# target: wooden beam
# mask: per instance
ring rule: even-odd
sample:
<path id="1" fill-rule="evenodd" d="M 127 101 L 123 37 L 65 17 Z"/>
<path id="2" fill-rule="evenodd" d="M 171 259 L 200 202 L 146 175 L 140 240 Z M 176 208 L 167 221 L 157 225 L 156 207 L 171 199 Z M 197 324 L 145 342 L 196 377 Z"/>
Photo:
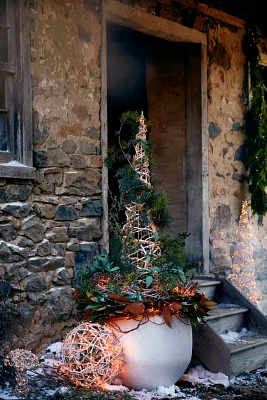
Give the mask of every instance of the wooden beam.
<path id="1" fill-rule="evenodd" d="M 193 0 L 172 0 L 175 2 L 181 4 L 190 8 L 196 9 L 198 11 L 213 18 L 231 25 L 241 28 L 245 28 L 246 22 L 245 20 L 239 18 L 222 11 L 217 9 L 201 3 L 197 3 Z"/>
<path id="2" fill-rule="evenodd" d="M 109 21 L 144 33 L 153 36 L 159 37 L 163 39 L 175 42 L 185 42 L 207 44 L 207 38 L 205 34 L 196 30 L 185 27 L 179 24 L 147 13 L 140 10 L 113 0 L 104 0 L 103 7 L 105 19 Z"/>
<path id="3" fill-rule="evenodd" d="M 203 45 L 201 47 L 201 106 L 202 110 L 201 119 L 202 145 L 202 236 L 203 244 L 202 242 L 203 250 L 203 274 L 209 274 L 209 234 L 210 230 L 209 225 L 209 169 L 208 148 L 209 142 L 208 123 L 207 125 L 208 117 L 207 90 L 207 66 L 208 62 L 207 57 L 207 46 Z"/>
<path id="4" fill-rule="evenodd" d="M 11 164 L 7 163 L 3 164 L 0 164 L 0 177 L 11 178 L 31 179 L 35 179 L 36 177 L 36 169 L 32 167 L 25 167 L 25 165 L 19 166 L 13 166 L 11 162 Z"/>
<path id="5" fill-rule="evenodd" d="M 102 20 L 101 27 L 102 25 L 101 50 L 100 54 L 101 76 L 101 109 L 100 113 L 101 133 L 101 147 L 103 163 L 102 170 L 102 200 L 103 214 L 101 223 L 102 227 L 102 231 L 103 235 L 101 241 L 103 247 L 108 251 L 109 242 L 108 223 L 108 212 L 109 214 L 108 205 L 108 170 L 105 165 L 104 161 L 107 156 L 108 140 L 107 110 L 107 34 L 106 29 L 107 21 L 104 14 L 102 9 L 101 21 Z"/>

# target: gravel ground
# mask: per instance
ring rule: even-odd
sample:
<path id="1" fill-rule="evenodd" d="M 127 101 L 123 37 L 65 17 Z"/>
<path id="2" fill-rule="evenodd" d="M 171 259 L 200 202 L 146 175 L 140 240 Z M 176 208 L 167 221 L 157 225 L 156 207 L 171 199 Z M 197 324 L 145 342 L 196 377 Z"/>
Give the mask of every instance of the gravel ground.
<path id="1" fill-rule="evenodd" d="M 153 392 L 143 391 L 139 392 L 135 391 L 98 391 L 73 387 L 68 381 L 57 377 L 56 372 L 44 378 L 32 376 L 29 381 L 30 392 L 21 396 L 15 396 L 10 389 L 8 391 L 0 389 L 0 400 L 12 399 L 43 400 L 49 399 L 58 400 L 82 400 L 93 399 L 124 400 L 139 399 L 145 400 L 168 399 L 172 398 L 176 399 L 199 400 L 205 399 L 216 400 L 232 400 L 236 399 L 259 400 L 267 400 L 267 368 L 257 370 L 251 373 L 247 373 L 235 378 L 230 379 L 228 388 L 221 384 L 210 384 L 207 382 L 202 382 L 205 384 L 198 384 L 180 380 L 177 383 L 176 394 L 171 396 L 166 394 Z M 9 383 L 12 387 L 12 380 L 9 376 Z"/>
<path id="2" fill-rule="evenodd" d="M 58 357 L 56 349 L 59 348 L 59 342 L 52 345 L 51 351 L 45 354 L 41 363 L 38 369 L 28 373 L 28 382 L 29 392 L 20 396 L 13 391 L 16 381 L 14 371 L 11 367 L 0 369 L 0 400 L 14 400 L 18 399 L 31 400 L 86 400 L 90 399 L 127 400 L 135 399 L 142 400 L 170 399 L 203 400 L 207 399 L 214 400 L 232 400 L 236 399 L 259 400 L 267 400 L 267 367 L 229 379 L 221 373 L 213 374 L 206 370 L 197 358 L 193 358 L 185 375 L 173 387 L 151 392 L 145 390 L 141 391 L 128 390 L 124 387 L 112 387 L 113 390 L 108 390 L 102 391 L 90 389 L 85 389 L 76 387 L 68 380 L 59 375 L 57 371 L 57 363 Z"/>

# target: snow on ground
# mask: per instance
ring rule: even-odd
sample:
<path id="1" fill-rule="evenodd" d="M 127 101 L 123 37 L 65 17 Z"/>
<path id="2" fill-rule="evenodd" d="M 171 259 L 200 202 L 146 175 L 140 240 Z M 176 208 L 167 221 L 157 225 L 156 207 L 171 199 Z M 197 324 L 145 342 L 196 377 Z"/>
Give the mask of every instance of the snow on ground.
<path id="1" fill-rule="evenodd" d="M 241 328 L 243 329 L 239 332 L 234 332 L 230 331 L 225 334 L 220 334 L 220 337 L 227 343 L 237 343 L 235 342 L 244 343 L 248 343 L 248 340 L 245 339 L 253 337 L 258 336 L 256 333 L 249 331 L 245 328 Z"/>
<path id="2" fill-rule="evenodd" d="M 199 398 L 190 396 L 188 396 L 180 390 L 178 386 L 174 385 L 169 387 L 160 386 L 155 390 L 150 391 L 145 389 L 137 391 L 138 390 L 130 390 L 126 387 L 121 385 L 120 386 L 116 385 L 111 385 L 105 384 L 104 390 L 114 391 L 119 391 L 126 392 L 134 398 L 136 399 L 145 400 L 150 400 L 155 398 L 160 399 L 166 399 L 166 395 L 170 398 L 177 398 L 178 395 L 180 399 L 195 400 L 199 400 Z"/>
<path id="3" fill-rule="evenodd" d="M 203 367 L 203 366 L 199 365 L 194 368 L 188 370 L 187 374 L 185 374 L 179 379 L 186 381 L 187 381 L 193 384 L 201 384 L 206 386 L 220 384 L 226 387 L 230 386 L 229 385 L 229 381 L 228 377 L 221 372 L 215 373 L 213 373 L 207 370 Z"/>
<path id="4" fill-rule="evenodd" d="M 231 308 L 229 309 L 234 308 L 240 308 L 240 306 L 236 304 L 228 303 L 220 303 L 218 304 L 214 307 L 212 307 L 216 309 L 219 308 L 226 308 L 228 309 Z"/>
<path id="5" fill-rule="evenodd" d="M 9 389 L 4 389 L 0 387 L 0 399 L 3 400 L 14 400 L 19 399 L 19 398 L 11 394 L 11 390 Z"/>
<path id="6" fill-rule="evenodd" d="M 161 386 L 155 390 L 150 391 L 145 389 L 140 391 L 134 390 L 130 390 L 126 387 L 121 385 L 111 385 L 105 384 L 104 389 L 110 391 L 117 391 L 126 392 L 135 399 L 142 400 L 151 400 L 156 398 L 158 399 L 175 398 L 191 400 L 200 400 L 200 398 L 194 395 L 193 391 L 192 389 L 192 394 L 185 394 L 179 387 L 175 385 L 168 387 Z M 199 384 L 207 386 L 211 385 L 220 384 L 224 385 L 226 388 L 229 384 L 229 380 L 224 374 L 220 373 L 214 374 L 206 370 L 200 365 L 189 370 L 187 374 L 184 374 L 181 378 L 181 380 L 189 381 L 193 384 Z M 58 366 L 58 361 L 51 358 L 51 354 L 58 355 L 62 343 L 57 342 L 49 346 L 47 353 L 45 354 L 36 371 L 28 371 L 28 376 L 32 377 L 37 373 L 39 377 L 44 373 L 48 374 L 47 367 L 52 369 Z M 4 389 L 0 389 L 0 400 L 10 400 L 21 399 L 21 397 L 17 397 L 12 394 L 12 390 L 8 387 Z M 55 389 L 46 389 L 45 392 L 46 396 L 51 396 L 52 399 L 56 392 L 66 393 L 69 389 L 65 386 L 61 386 L 63 382 L 58 382 L 58 387 Z"/>
<path id="7" fill-rule="evenodd" d="M 149 391 L 144 389 L 140 391 L 134 390 L 130 390 L 124 386 L 120 385 L 105 385 L 105 390 L 110 391 L 117 391 L 126 392 L 135 399 L 144 400 L 175 398 L 190 400 L 202 400 L 197 395 L 199 387 L 204 387 L 222 385 L 226 388 L 230 386 L 246 385 L 248 379 L 241 376 L 233 378 L 229 381 L 228 377 L 222 373 L 213 373 L 207 370 L 203 366 L 199 365 L 188 370 L 179 380 L 190 382 L 194 387 L 190 389 L 185 389 L 181 383 L 181 387 L 174 385 L 170 387 L 166 387 L 160 386 L 157 390 Z M 29 380 L 36 375 L 38 380 L 42 381 L 42 376 L 51 376 L 55 383 L 53 388 L 45 389 L 46 398 L 53 398 L 56 392 L 66 393 L 72 389 L 66 386 L 66 381 L 61 380 L 54 372 L 60 363 L 60 356 L 61 342 L 57 342 L 50 345 L 47 349 L 40 362 L 40 366 L 34 371 L 28 371 Z M 0 400 L 12 400 L 23 399 L 13 394 L 11 389 L 7 384 L 7 388 L 0 388 Z M 225 335 L 229 340 L 237 337 L 249 336 L 253 333 L 243 329 L 240 333 L 232 332 Z M 250 382 L 256 379 L 257 375 L 261 374 L 263 370 L 258 370 L 250 374 Z M 212 400 L 218 400 L 215 396 Z"/>

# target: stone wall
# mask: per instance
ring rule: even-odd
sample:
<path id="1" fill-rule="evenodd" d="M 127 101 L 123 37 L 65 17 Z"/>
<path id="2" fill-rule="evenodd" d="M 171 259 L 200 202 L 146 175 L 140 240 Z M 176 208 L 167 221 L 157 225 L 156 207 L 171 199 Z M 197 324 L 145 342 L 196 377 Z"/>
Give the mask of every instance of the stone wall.
<path id="1" fill-rule="evenodd" d="M 0 276 L 11 283 L 14 289 L 13 300 L 21 316 L 14 327 L 15 334 L 13 346 L 29 348 L 38 352 L 48 344 L 57 339 L 61 339 L 64 332 L 77 322 L 75 318 L 72 283 L 73 276 L 92 261 L 95 254 L 99 252 L 99 241 L 102 236 L 100 221 L 102 213 L 101 194 L 101 173 L 102 159 L 100 153 L 100 72 L 99 59 L 101 32 L 99 12 L 100 6 L 99 1 L 83 0 L 72 2 L 57 2 L 53 0 L 32 0 L 30 4 L 33 101 L 34 163 L 37 170 L 37 181 L 31 181 L 0 179 Z"/>

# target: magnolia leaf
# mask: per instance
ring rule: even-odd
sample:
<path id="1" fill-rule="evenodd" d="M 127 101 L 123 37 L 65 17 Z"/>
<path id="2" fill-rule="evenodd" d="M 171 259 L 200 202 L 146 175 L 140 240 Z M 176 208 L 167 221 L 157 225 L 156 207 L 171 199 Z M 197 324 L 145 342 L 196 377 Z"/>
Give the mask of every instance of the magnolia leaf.
<path id="1" fill-rule="evenodd" d="M 193 268 L 189 269 L 189 270 L 185 272 L 185 276 L 191 278 L 192 278 L 197 275 L 197 270 L 194 268 Z"/>
<path id="2" fill-rule="evenodd" d="M 199 302 L 203 305 L 204 305 L 209 308 L 213 307 L 217 305 L 217 303 L 213 301 L 208 299 L 209 298 L 206 298 L 204 293 L 202 293 L 201 298 L 201 302 Z"/>
<path id="3" fill-rule="evenodd" d="M 110 294 L 108 294 L 108 298 L 119 301 L 124 303 L 126 302 L 127 304 L 128 300 L 128 299 L 118 294 L 112 293 Z"/>
<path id="4" fill-rule="evenodd" d="M 218 304 L 216 302 L 209 300 L 204 301 L 206 302 L 201 302 L 201 304 L 206 306 L 208 308 L 214 307 Z"/>
<path id="5" fill-rule="evenodd" d="M 126 306 L 124 310 L 125 313 L 127 313 L 129 312 L 135 316 L 136 316 L 143 313 L 145 311 L 145 307 L 143 303 L 138 301 L 138 302 L 131 303 Z"/>
<path id="6" fill-rule="evenodd" d="M 178 313 L 177 312 L 182 309 L 182 304 L 178 302 L 173 302 L 169 305 L 169 309 L 174 313 Z"/>
<path id="7" fill-rule="evenodd" d="M 79 294 L 75 292 L 72 296 L 72 299 L 76 301 L 79 299 Z"/>
<path id="8" fill-rule="evenodd" d="M 182 311 L 184 312 L 188 312 L 188 308 L 183 302 L 182 307 Z"/>
<path id="9" fill-rule="evenodd" d="M 110 272 L 111 270 L 111 272 L 119 270 L 119 267 L 117 266 L 112 268 L 111 268 Z"/>
<path id="10" fill-rule="evenodd" d="M 152 284 L 153 280 L 153 277 L 151 276 L 147 276 L 146 279 L 146 287 L 148 287 Z"/>
<path id="11" fill-rule="evenodd" d="M 195 316 L 191 315 L 190 318 L 191 321 L 195 326 L 198 322 L 198 318 Z M 185 316 L 186 318 L 186 315 Z"/>
<path id="12" fill-rule="evenodd" d="M 108 307 L 105 306 L 103 307 L 97 308 L 96 312 L 97 311 L 101 311 L 106 309 Z"/>
<path id="13" fill-rule="evenodd" d="M 91 312 L 93 311 L 89 310 L 86 310 L 84 313 L 84 317 L 86 318 L 90 318 L 91 316 Z"/>
<path id="14" fill-rule="evenodd" d="M 209 300 L 209 299 L 205 297 L 205 293 L 201 293 L 201 304 L 203 304 L 207 301 Z"/>
<path id="15" fill-rule="evenodd" d="M 97 308 L 97 305 L 87 305 L 84 309 L 84 310 L 93 309 Z"/>
<path id="16" fill-rule="evenodd" d="M 129 313 L 130 312 L 130 308 L 131 304 L 128 304 L 124 309 L 124 313 Z"/>
<path id="17" fill-rule="evenodd" d="M 145 263 L 145 267 L 147 267 L 151 260 L 151 258 L 149 255 L 146 259 Z"/>
<path id="18" fill-rule="evenodd" d="M 91 297 L 93 297 L 93 294 L 90 292 L 86 292 L 86 296 L 90 298 Z"/>
<path id="19" fill-rule="evenodd" d="M 171 321 L 171 313 L 170 309 L 167 305 L 163 305 L 161 308 L 161 313 L 165 323 L 171 328 L 172 328 Z"/>

